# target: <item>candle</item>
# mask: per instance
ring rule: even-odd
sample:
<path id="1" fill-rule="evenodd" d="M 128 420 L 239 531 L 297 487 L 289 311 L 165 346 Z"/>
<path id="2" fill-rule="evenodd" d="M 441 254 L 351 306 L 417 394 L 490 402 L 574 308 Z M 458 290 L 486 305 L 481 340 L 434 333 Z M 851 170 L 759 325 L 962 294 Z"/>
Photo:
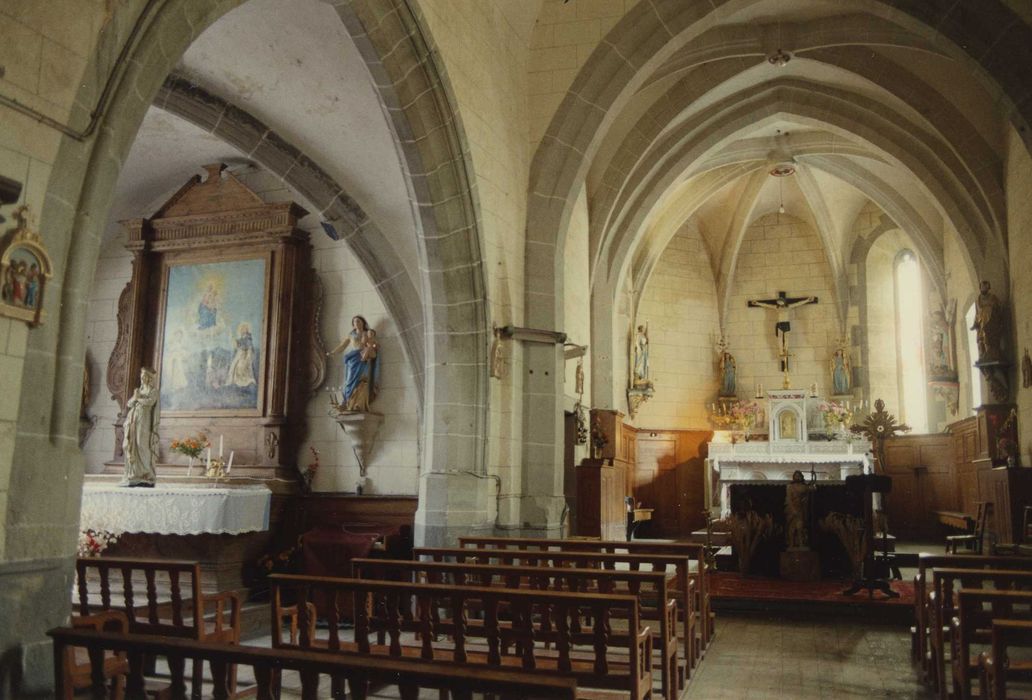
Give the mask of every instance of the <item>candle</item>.
<path id="1" fill-rule="evenodd" d="M 231 451 L 226 471 L 227 475 L 229 473 L 232 467 L 235 452 L 231 450 Z"/>
<path id="2" fill-rule="evenodd" d="M 210 445 L 207 449 L 206 465 L 209 470 L 211 466 L 211 450 Z"/>
<path id="3" fill-rule="evenodd" d="M 221 458 L 223 455 L 223 435 L 220 434 L 219 445 L 219 457 Z"/>

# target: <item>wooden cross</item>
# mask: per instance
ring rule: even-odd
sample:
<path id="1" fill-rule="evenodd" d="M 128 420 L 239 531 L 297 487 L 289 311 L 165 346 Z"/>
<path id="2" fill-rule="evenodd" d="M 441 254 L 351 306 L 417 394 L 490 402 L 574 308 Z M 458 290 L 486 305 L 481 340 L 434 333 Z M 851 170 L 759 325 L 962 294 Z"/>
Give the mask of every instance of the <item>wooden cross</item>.
<path id="1" fill-rule="evenodd" d="M 805 305 L 818 303 L 818 297 L 814 296 L 788 298 L 786 291 L 779 291 L 777 297 L 771 299 L 747 300 L 747 307 L 772 309 L 777 312 L 775 327 L 775 336 L 780 340 L 781 348 L 780 358 L 781 362 L 781 371 L 786 374 L 787 382 L 788 362 L 787 340 L 786 335 L 791 329 L 789 314 L 790 309 Z"/>

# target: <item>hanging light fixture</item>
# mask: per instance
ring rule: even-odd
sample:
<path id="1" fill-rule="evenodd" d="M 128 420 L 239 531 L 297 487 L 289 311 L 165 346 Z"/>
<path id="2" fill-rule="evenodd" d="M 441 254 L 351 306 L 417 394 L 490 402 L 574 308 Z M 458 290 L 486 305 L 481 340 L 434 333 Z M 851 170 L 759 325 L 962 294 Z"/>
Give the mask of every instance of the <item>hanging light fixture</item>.
<path id="1" fill-rule="evenodd" d="M 783 182 L 782 178 L 793 175 L 796 171 L 795 164 L 790 161 L 778 162 L 769 172 L 770 176 L 778 178 L 779 186 L 779 203 L 778 214 L 785 214 L 785 209 L 783 195 Z M 778 133 L 780 136 L 780 129 Z"/>

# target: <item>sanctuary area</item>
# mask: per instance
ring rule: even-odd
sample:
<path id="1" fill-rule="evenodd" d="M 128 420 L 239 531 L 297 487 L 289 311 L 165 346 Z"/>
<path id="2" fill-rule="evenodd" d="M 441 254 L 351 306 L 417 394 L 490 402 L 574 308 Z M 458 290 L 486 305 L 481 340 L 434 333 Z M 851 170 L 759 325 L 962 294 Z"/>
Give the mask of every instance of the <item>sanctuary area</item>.
<path id="1" fill-rule="evenodd" d="M 1032 5 L 1019 0 L 0 0 L 0 499 L 0 697 L 377 697 L 648 698 L 1017 697 L 1028 692 L 1032 634 L 1032 208 Z"/>

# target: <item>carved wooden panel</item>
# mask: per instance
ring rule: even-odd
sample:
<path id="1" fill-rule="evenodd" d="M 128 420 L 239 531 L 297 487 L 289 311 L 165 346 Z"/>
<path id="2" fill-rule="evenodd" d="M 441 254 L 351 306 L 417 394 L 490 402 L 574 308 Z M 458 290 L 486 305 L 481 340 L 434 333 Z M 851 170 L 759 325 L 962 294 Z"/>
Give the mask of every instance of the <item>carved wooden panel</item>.
<path id="1" fill-rule="evenodd" d="M 131 310 L 131 291 L 132 283 L 128 282 L 119 296 L 117 311 L 117 337 L 115 345 L 108 362 L 106 381 L 112 399 L 118 403 L 120 411 L 124 410 L 127 397 L 125 391 L 127 384 L 127 378 L 126 373 L 130 331 L 132 323 Z"/>

